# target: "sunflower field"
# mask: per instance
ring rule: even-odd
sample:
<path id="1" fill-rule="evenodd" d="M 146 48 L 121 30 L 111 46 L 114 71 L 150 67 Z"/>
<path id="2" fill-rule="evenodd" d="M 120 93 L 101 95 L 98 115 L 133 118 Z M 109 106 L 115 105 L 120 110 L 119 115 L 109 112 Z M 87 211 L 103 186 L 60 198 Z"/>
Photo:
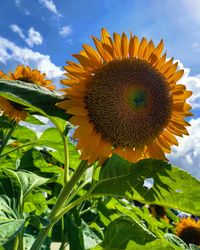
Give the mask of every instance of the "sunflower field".
<path id="1" fill-rule="evenodd" d="M 74 59 L 64 66 L 66 78 L 62 80 L 63 88 L 58 90 L 44 73 L 21 64 L 13 72 L 5 73 L 0 70 L 0 246 L 0 250 L 46 250 L 51 249 L 90 250 L 120 250 L 124 249 L 137 250 L 200 250 L 200 181 L 178 167 L 170 164 L 166 154 L 170 154 L 172 145 L 178 146 L 177 138 L 188 134 L 187 128 L 189 124 L 187 118 L 193 114 L 187 100 L 192 94 L 181 80 L 184 70 L 179 68 L 178 62 L 168 58 L 165 52 L 163 39 L 156 46 L 153 41 L 145 38 L 139 40 L 137 36 L 115 33 L 111 36 L 103 27 L 100 38 L 92 37 L 95 46 L 84 44 L 81 52 L 73 55 Z"/>

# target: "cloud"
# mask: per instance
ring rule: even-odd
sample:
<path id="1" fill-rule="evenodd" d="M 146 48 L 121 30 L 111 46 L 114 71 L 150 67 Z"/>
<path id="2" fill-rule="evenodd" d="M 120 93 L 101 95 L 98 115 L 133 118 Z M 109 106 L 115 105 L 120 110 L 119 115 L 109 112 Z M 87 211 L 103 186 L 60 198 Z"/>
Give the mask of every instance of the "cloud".
<path id="1" fill-rule="evenodd" d="M 41 34 L 32 27 L 30 27 L 27 33 L 28 33 L 27 38 L 24 34 L 23 31 L 18 25 L 14 24 L 13 24 L 9 27 L 11 28 L 13 32 L 17 33 L 26 43 L 27 44 L 31 47 L 35 46 L 33 45 L 38 45 L 42 44 L 43 40 L 43 38 Z"/>
<path id="2" fill-rule="evenodd" d="M 15 0 L 15 2 L 16 6 L 20 7 L 22 2 L 22 0 Z"/>
<path id="3" fill-rule="evenodd" d="M 188 127 L 189 136 L 184 136 L 183 138 L 179 138 L 178 141 L 179 141 L 179 145 L 177 148 L 176 146 L 172 147 L 172 152 L 170 156 L 168 157 L 173 165 L 177 165 L 177 166 L 182 168 L 189 172 L 194 176 L 200 179 L 200 135 L 199 131 L 200 125 L 200 117 L 198 117 L 198 118 L 190 120 L 191 127 Z"/>
<path id="4" fill-rule="evenodd" d="M 61 68 L 57 66 L 52 62 L 50 57 L 49 55 L 45 55 L 38 52 L 35 52 L 28 48 L 22 48 L 18 46 L 14 43 L 5 38 L 1 37 L 0 38 L 0 63 L 4 63 L 7 67 L 11 68 L 15 67 L 19 64 L 29 65 L 32 68 L 36 68 L 47 75 L 47 78 L 50 79 L 55 80 L 56 83 L 59 84 L 59 81 L 62 76 L 63 72 Z"/>
<path id="5" fill-rule="evenodd" d="M 52 0 L 39 0 L 40 3 L 44 5 L 47 9 L 55 14 L 59 17 L 63 16 L 58 12 L 58 11 L 56 7 L 56 6 Z"/>
<path id="6" fill-rule="evenodd" d="M 64 37 L 68 36 L 72 33 L 72 29 L 71 26 L 66 26 L 62 27 L 59 31 L 59 34 Z"/>
<path id="7" fill-rule="evenodd" d="M 35 28 L 31 27 L 28 31 L 28 36 L 25 40 L 27 44 L 31 47 L 35 46 L 33 45 L 38 45 L 42 44 L 43 40 L 43 38 L 39 32 L 33 29 Z"/>
<path id="8" fill-rule="evenodd" d="M 187 89 L 192 91 L 193 92 L 192 96 L 188 99 L 188 103 L 191 104 L 193 109 L 197 109 L 200 108 L 200 75 L 191 76 L 190 74 L 190 70 L 189 68 L 185 68 L 184 67 L 182 63 L 179 62 L 179 66 L 180 68 L 184 68 L 184 75 L 183 76 L 181 79 L 180 83 L 182 83 L 186 85 Z"/>
<path id="9" fill-rule="evenodd" d="M 13 32 L 17 33 L 22 39 L 25 39 L 25 37 L 22 30 L 18 25 L 14 24 L 10 25 L 10 27 L 11 28 Z"/>
<path id="10" fill-rule="evenodd" d="M 200 117 L 193 118 L 188 122 L 192 125 L 187 128 L 190 136 L 177 137 L 179 143 L 179 147 L 173 146 L 172 149 L 172 153 L 167 157 L 170 159 L 170 163 L 184 169 L 189 172 L 194 176 L 200 179 L 200 135 L 199 131 L 200 125 Z M 192 90 L 193 94 L 186 102 L 191 104 L 194 111 L 200 107 L 200 75 L 196 75 L 194 76 L 190 75 L 190 68 L 184 68 L 183 64 L 179 60 L 179 68 L 184 69 L 184 74 L 180 81 L 180 83 L 184 84 L 188 90 Z"/>

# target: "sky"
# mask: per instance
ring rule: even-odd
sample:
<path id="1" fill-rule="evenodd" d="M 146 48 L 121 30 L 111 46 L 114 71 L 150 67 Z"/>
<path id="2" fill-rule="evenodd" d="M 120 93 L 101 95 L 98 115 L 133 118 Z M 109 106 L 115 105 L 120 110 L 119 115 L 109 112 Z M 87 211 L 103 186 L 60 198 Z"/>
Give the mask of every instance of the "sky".
<path id="1" fill-rule="evenodd" d="M 92 44 L 91 35 L 99 37 L 101 28 L 106 27 L 110 33 L 116 32 L 121 33 L 123 32 L 136 34 L 140 39 L 144 36 L 153 40 L 156 45 L 162 38 L 164 40 L 168 58 L 172 57 L 179 62 L 179 67 L 185 69 L 185 73 L 181 81 L 188 89 L 193 91 L 193 96 L 188 100 L 193 107 L 194 116 L 189 119 L 191 125 L 188 129 L 191 136 L 180 138 L 179 142 L 179 147 L 173 147 L 172 152 L 168 157 L 171 164 L 181 167 L 200 179 L 200 95 L 200 0 L 170 0 L 166 1 L 158 0 L 78 0 L 71 1 L 67 0 L 0 0 L 0 14 L 1 18 L 0 25 L 0 69 L 6 72 L 14 70 L 18 64 L 28 65 L 32 68 L 36 68 L 47 75 L 58 87 L 62 86 L 58 83 L 63 77 L 63 67 L 68 60 L 72 60 L 71 55 L 80 51 L 83 43 Z"/>

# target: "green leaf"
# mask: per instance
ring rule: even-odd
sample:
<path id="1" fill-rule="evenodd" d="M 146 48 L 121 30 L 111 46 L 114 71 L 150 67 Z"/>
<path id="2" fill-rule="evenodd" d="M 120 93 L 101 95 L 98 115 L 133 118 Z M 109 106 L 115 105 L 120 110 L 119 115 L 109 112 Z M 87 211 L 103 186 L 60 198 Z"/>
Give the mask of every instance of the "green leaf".
<path id="1" fill-rule="evenodd" d="M 45 146 L 50 147 L 54 149 L 61 150 L 63 151 L 63 142 L 60 134 L 58 130 L 59 129 L 53 128 L 49 128 L 45 130 L 37 142 L 36 145 L 41 146 Z"/>
<path id="2" fill-rule="evenodd" d="M 21 184 L 18 175 L 13 171 L 9 169 L 0 169 L 0 201 L 1 199 L 0 206 L 0 211 L 2 214 L 2 210 L 6 215 L 7 213 L 7 209 L 8 203 L 10 207 L 17 210 L 21 197 L 22 193 L 21 192 Z M 4 204 L 7 203 L 6 208 L 3 204 Z"/>
<path id="3" fill-rule="evenodd" d="M 99 181 L 92 186 L 90 193 L 91 197 L 110 196 L 116 196 L 124 198 L 136 200 L 148 204 L 155 204 L 176 209 L 200 216 L 200 202 L 196 202 L 200 199 L 200 181 L 199 181 L 186 172 L 176 167 L 173 167 L 165 162 L 158 160 L 148 159 L 137 162 L 139 163 L 132 164 L 124 160 L 117 155 L 113 155 L 101 169 L 100 174 Z M 149 178 L 153 178 L 154 182 L 153 186 L 149 189 L 144 186 L 144 181 Z"/>
<path id="4" fill-rule="evenodd" d="M 2 245 L 6 243 L 15 237 L 22 229 L 24 225 L 25 221 L 24 219 L 19 219 L 15 220 L 10 220 L 6 222 L 0 222 L 0 244 Z"/>
<path id="5" fill-rule="evenodd" d="M 18 139 L 19 141 L 28 140 L 28 141 L 32 140 L 36 140 L 37 138 L 37 137 L 34 131 L 24 126 L 17 126 L 14 131 L 12 135 L 12 138 Z"/>
<path id="6" fill-rule="evenodd" d="M 89 249 L 96 246 L 97 245 L 101 242 L 100 238 L 96 235 L 92 229 L 84 222 L 82 221 L 80 228 L 80 233 L 82 237 L 83 241 L 84 249 Z"/>
<path id="7" fill-rule="evenodd" d="M 80 162 L 80 156 L 77 150 L 73 144 L 69 142 L 68 143 L 69 154 L 70 158 L 69 163 L 70 168 L 75 169 L 76 169 Z M 57 160 L 64 164 L 64 151 L 59 150 L 57 151 L 50 151 L 49 153 Z"/>
<path id="8" fill-rule="evenodd" d="M 56 103 L 63 100 L 63 96 L 61 96 L 54 91 L 51 91 L 46 88 L 43 87 L 32 83 L 28 83 L 20 81 L 12 81 L 0 79 L 0 94 L 6 98 L 12 101 L 22 105 L 40 113 L 45 114 L 45 113 L 50 116 L 54 116 L 59 117 L 64 119 L 68 119 L 69 115 L 66 114 L 64 110 L 57 108 Z"/>
<path id="9" fill-rule="evenodd" d="M 175 245 L 179 246 L 181 249 L 189 250 L 189 248 L 185 242 L 177 236 L 176 235 L 167 233 L 168 234 L 164 234 L 166 235 L 164 236 L 166 240 L 167 240 Z"/>
<path id="10" fill-rule="evenodd" d="M 45 197 L 45 194 L 44 194 L 40 191 L 36 192 L 32 192 L 27 195 L 26 198 L 24 205 L 24 212 L 28 213 L 29 214 L 34 212 L 35 215 L 40 215 L 45 212 L 48 208 Z"/>
<path id="11" fill-rule="evenodd" d="M 156 239 L 156 237 L 141 224 L 140 224 L 135 220 L 127 216 L 122 216 L 120 217 L 109 224 L 106 230 L 105 238 L 102 244 L 101 243 L 102 249 L 126 249 L 127 244 L 132 240 L 134 243 L 134 245 L 144 245 L 148 242 L 152 241 Z M 131 248 L 134 249 L 136 248 Z"/>
<path id="12" fill-rule="evenodd" d="M 21 170 L 16 172 L 20 180 L 22 188 L 23 194 L 24 199 L 28 193 L 34 188 L 44 184 L 45 183 L 49 180 L 48 178 L 44 178 L 37 175 L 31 172 L 29 172 L 25 170 Z"/>
<path id="13" fill-rule="evenodd" d="M 104 242 L 99 246 L 92 249 L 95 250 L 125 250 L 123 249 L 132 250 L 130 249 L 139 250 L 144 250 L 142 249 L 149 250 L 180 250 L 182 249 L 170 243 L 164 239 L 157 239 L 143 224 L 139 223 L 134 219 L 127 216 L 122 216 L 110 223 L 106 230 Z"/>
<path id="14" fill-rule="evenodd" d="M 45 125 L 45 123 L 44 123 L 40 120 L 35 117 L 35 116 L 28 114 L 28 115 L 25 120 L 25 122 L 26 122 L 37 125 Z"/>
<path id="15" fill-rule="evenodd" d="M 1 115 L 0 118 L 0 129 L 11 128 L 12 126 L 11 122 L 4 116 Z"/>

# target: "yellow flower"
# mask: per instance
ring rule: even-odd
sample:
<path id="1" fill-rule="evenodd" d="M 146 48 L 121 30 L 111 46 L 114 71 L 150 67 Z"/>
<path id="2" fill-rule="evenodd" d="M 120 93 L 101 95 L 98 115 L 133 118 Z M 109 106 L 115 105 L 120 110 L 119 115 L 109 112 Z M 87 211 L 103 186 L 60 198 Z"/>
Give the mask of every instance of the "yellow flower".
<path id="1" fill-rule="evenodd" d="M 11 119 L 16 121 L 17 122 L 21 121 L 19 120 L 24 120 L 26 118 L 27 114 L 24 110 L 20 109 L 16 109 L 11 103 L 10 101 L 9 101 L 5 98 L 1 96 L 0 97 L 0 110 L 4 115 L 9 117 Z M 0 72 L 0 79 L 6 79 L 7 81 L 8 77 L 1 71 Z"/>
<path id="2" fill-rule="evenodd" d="M 194 244 L 198 246 L 200 246 L 200 221 L 196 222 L 194 219 L 190 218 L 183 218 L 180 222 L 176 224 L 176 235 L 182 239 L 182 240 L 188 244 Z"/>
<path id="3" fill-rule="evenodd" d="M 9 79 L 12 80 L 19 80 L 25 82 L 33 83 L 47 88 L 51 90 L 52 90 L 56 87 L 50 85 L 53 83 L 49 80 L 45 79 L 46 75 L 44 72 L 42 75 L 40 71 L 36 69 L 32 69 L 28 66 L 25 67 L 24 65 L 18 65 L 14 73 L 10 72 L 9 75 Z"/>
<path id="4" fill-rule="evenodd" d="M 58 104 L 59 107 L 65 109 L 67 113 L 72 114 L 71 123 L 78 127 L 74 134 L 74 139 L 78 139 L 77 149 L 81 151 L 81 159 L 87 160 L 92 164 L 96 159 L 101 164 L 114 153 L 118 154 L 131 162 L 135 162 L 141 159 L 148 158 L 166 159 L 164 153 L 170 153 L 172 144 L 178 145 L 175 135 L 180 136 L 189 134 L 185 127 L 190 124 L 183 119 L 186 117 L 192 115 L 189 111 L 192 107 L 186 103 L 186 99 L 193 93 L 186 90 L 185 86 L 176 82 L 182 77 L 184 70 L 177 70 L 178 64 L 173 62 L 173 58 L 167 61 L 166 54 L 162 54 L 163 48 L 163 40 L 156 47 L 151 39 L 149 42 L 145 37 L 140 41 L 136 36 L 128 38 L 124 32 L 121 37 L 118 33 L 113 33 L 113 40 L 107 31 L 103 28 L 101 34 L 101 41 L 93 36 L 93 39 L 96 49 L 84 43 L 82 52 L 73 55 L 80 63 L 70 62 L 63 68 L 68 72 L 64 75 L 68 77 L 61 82 L 69 87 L 64 89 L 67 99 Z"/>
<path id="5" fill-rule="evenodd" d="M 49 80 L 45 79 L 46 74 L 42 74 L 36 69 L 31 70 L 29 66 L 24 67 L 26 66 L 22 65 L 18 65 L 15 70 L 14 73 L 10 72 L 8 76 L 1 71 L 0 72 L 0 78 L 7 80 L 19 80 L 25 82 L 31 83 L 48 88 L 48 89 L 52 90 L 56 87 L 50 85 L 53 83 Z M 3 113 L 3 114 L 7 116 L 11 119 L 13 119 L 17 122 L 21 121 L 19 120 L 24 120 L 27 116 L 27 114 L 23 109 L 18 106 L 17 107 L 9 101 L 3 97 L 0 97 L 0 109 Z"/>

